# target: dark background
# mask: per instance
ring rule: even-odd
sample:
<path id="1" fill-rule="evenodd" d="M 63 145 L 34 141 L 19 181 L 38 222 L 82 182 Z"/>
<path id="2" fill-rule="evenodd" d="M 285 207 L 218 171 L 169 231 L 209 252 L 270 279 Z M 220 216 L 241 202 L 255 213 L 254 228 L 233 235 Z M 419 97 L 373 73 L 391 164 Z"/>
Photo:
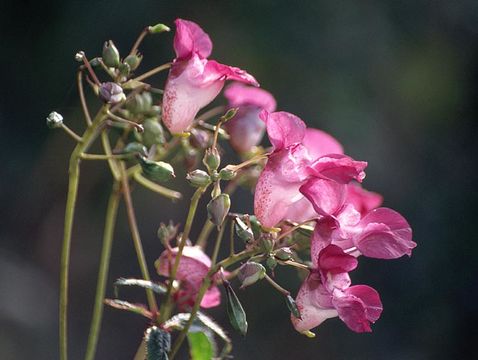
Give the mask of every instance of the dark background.
<path id="1" fill-rule="evenodd" d="M 404 214 L 412 226 L 417 247 L 412 257 L 393 261 L 361 260 L 360 269 L 352 274 L 354 282 L 369 284 L 380 292 L 385 309 L 372 334 L 355 334 L 336 318 L 321 325 L 314 340 L 295 333 L 281 298 L 265 283 L 239 293 L 248 314 L 250 330 L 245 340 L 234 335 L 234 356 L 239 359 L 459 359 L 477 357 L 476 334 L 478 294 L 476 220 L 477 211 L 476 168 L 478 52 L 478 3 L 472 0 L 452 1 L 189 1 L 1 1 L 0 6 L 0 66 L 1 72 L 0 121 L 0 358 L 5 359 L 57 359 L 57 306 L 59 257 L 67 183 L 67 160 L 74 144 L 59 131 L 48 131 L 44 119 L 51 110 L 61 111 L 67 124 L 80 132 L 83 126 L 75 84 L 75 53 L 82 49 L 91 57 L 100 54 L 103 40 L 114 39 L 119 49 L 126 53 L 142 27 L 159 22 L 171 25 L 176 16 L 196 21 L 212 36 L 215 47 L 211 58 L 249 70 L 276 97 L 280 109 L 297 114 L 310 125 L 329 131 L 343 143 L 349 155 L 369 161 L 365 186 L 385 195 L 385 205 Z M 104 215 L 111 179 L 105 164 L 88 162 L 83 164 L 78 215 L 74 228 L 70 310 L 70 358 L 82 359 L 91 314 Z M 106 308 L 98 359 L 131 359 L 139 343 L 146 322 L 134 315 Z M 155 234 L 159 221 L 183 221 L 187 202 L 175 206 L 139 188 L 134 196 L 147 257 L 151 266 L 161 249 Z M 122 206 L 113 249 L 111 280 L 121 276 L 140 276 Z M 148 38 L 141 48 L 145 55 L 143 70 L 172 59 L 172 33 Z M 293 273 L 281 268 L 279 281 L 295 291 L 299 285 Z M 232 209 L 251 209 L 252 197 L 240 192 Z M 143 293 L 125 289 L 124 298 L 143 301 Z M 210 312 L 230 331 L 221 308 Z"/>

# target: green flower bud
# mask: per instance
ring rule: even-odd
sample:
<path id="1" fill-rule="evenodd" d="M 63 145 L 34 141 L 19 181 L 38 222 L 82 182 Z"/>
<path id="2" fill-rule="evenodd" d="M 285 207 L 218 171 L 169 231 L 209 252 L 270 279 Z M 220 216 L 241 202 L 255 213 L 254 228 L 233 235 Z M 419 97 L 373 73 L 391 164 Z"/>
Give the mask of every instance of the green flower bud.
<path id="1" fill-rule="evenodd" d="M 108 67 L 112 67 L 115 68 L 119 66 L 120 62 L 120 55 L 118 50 L 115 46 L 113 42 L 110 40 L 106 42 L 105 41 L 103 48 L 102 56 L 104 64 Z"/>
<path id="2" fill-rule="evenodd" d="M 292 250 L 288 247 L 283 247 L 274 252 L 274 256 L 278 259 L 284 261 L 291 259 L 291 258 L 293 254 Z"/>
<path id="3" fill-rule="evenodd" d="M 165 143 L 165 139 L 163 127 L 159 123 L 156 118 L 150 118 L 143 121 L 144 133 L 142 134 L 143 144 L 149 148 L 153 145 L 160 145 Z"/>
<path id="4" fill-rule="evenodd" d="M 264 251 L 264 252 L 269 253 L 272 251 L 273 247 L 273 241 L 270 236 L 267 235 L 269 234 L 265 234 L 260 238 L 262 247 Z"/>
<path id="5" fill-rule="evenodd" d="M 208 218 L 211 222 L 217 226 L 221 226 L 225 219 L 229 211 L 231 203 L 230 198 L 228 194 L 222 193 L 215 197 L 209 202 L 207 206 Z"/>
<path id="6" fill-rule="evenodd" d="M 231 180 L 236 176 L 236 172 L 232 170 L 227 168 L 220 169 L 219 176 L 221 180 L 227 180 L 225 181 Z"/>
<path id="7" fill-rule="evenodd" d="M 263 279 L 266 273 L 266 270 L 263 265 L 255 262 L 247 262 L 241 266 L 238 273 L 238 278 L 242 284 L 241 289 L 253 284 L 259 280 Z"/>
<path id="8" fill-rule="evenodd" d="M 178 228 L 177 224 L 175 227 L 170 221 L 168 225 L 161 223 L 159 229 L 158 227 L 157 235 L 163 245 L 164 245 L 168 244 L 177 234 Z"/>
<path id="9" fill-rule="evenodd" d="M 253 240 L 254 240 L 254 235 L 251 229 L 239 218 L 235 218 L 235 231 L 238 237 L 241 239 L 245 242 L 249 242 Z"/>
<path id="10" fill-rule="evenodd" d="M 163 24 L 157 24 L 153 26 L 149 26 L 148 29 L 149 33 L 153 34 L 157 34 L 163 32 L 169 32 L 170 30 L 171 29 L 167 26 Z"/>
<path id="11" fill-rule="evenodd" d="M 248 325 L 245 312 L 237 296 L 233 290 L 229 282 L 227 280 L 224 284 L 226 292 L 227 304 L 227 311 L 230 322 L 234 329 L 240 332 L 241 335 L 245 336 L 247 332 Z"/>
<path id="12" fill-rule="evenodd" d="M 221 118 L 222 122 L 226 122 L 232 119 L 237 113 L 239 109 L 240 108 L 232 108 L 228 110 L 227 111 Z"/>
<path id="13" fill-rule="evenodd" d="M 143 145 L 137 142 L 131 142 L 125 146 L 122 152 L 122 153 L 127 154 L 138 154 L 142 156 L 146 156 L 147 154 L 147 148 Z"/>
<path id="14" fill-rule="evenodd" d="M 63 116 L 60 114 L 54 111 L 50 113 L 46 119 L 46 123 L 47 125 L 50 129 L 59 128 L 62 126 L 63 122 Z"/>
<path id="15" fill-rule="evenodd" d="M 126 77 L 130 74 L 131 70 L 129 64 L 125 63 L 121 63 L 118 67 L 118 69 L 120 73 L 121 76 Z"/>
<path id="16" fill-rule="evenodd" d="M 148 178 L 154 181 L 165 182 L 171 180 L 175 175 L 173 167 L 168 163 L 160 161 L 156 162 L 143 157 L 139 157 L 139 162 L 142 168 L 144 175 Z"/>
<path id="17" fill-rule="evenodd" d="M 144 92 L 140 94 L 137 94 L 131 98 L 126 102 L 126 108 L 133 113 L 139 114 L 144 113 L 151 111 L 152 105 L 152 98 L 151 93 L 147 92 Z"/>
<path id="18" fill-rule="evenodd" d="M 205 154 L 203 160 L 204 165 L 207 167 L 210 173 L 215 170 L 217 170 L 220 164 L 220 156 L 218 151 L 217 148 L 208 148 L 205 152 Z"/>
<path id="19" fill-rule="evenodd" d="M 168 360 L 168 353 L 171 347 L 171 338 L 170 333 L 163 330 L 163 329 L 153 326 L 146 330 L 144 339 L 146 344 L 146 360 Z"/>
<path id="20" fill-rule="evenodd" d="M 266 263 L 267 267 L 272 271 L 274 271 L 274 270 L 277 265 L 277 260 L 275 258 L 271 257 L 269 257 L 268 259 L 267 257 Z"/>
<path id="21" fill-rule="evenodd" d="M 123 63 L 128 64 L 131 70 L 133 71 L 137 69 L 140 64 L 142 60 L 143 56 L 138 54 L 131 54 L 133 55 L 129 55 L 124 59 Z"/>
<path id="22" fill-rule="evenodd" d="M 286 302 L 287 306 L 294 317 L 301 319 L 301 315 L 297 305 L 294 299 L 289 295 L 287 295 L 286 298 Z"/>
<path id="23" fill-rule="evenodd" d="M 210 176 L 204 171 L 198 169 L 188 173 L 186 177 L 187 181 L 193 186 L 198 187 L 203 187 L 208 185 L 212 182 Z"/>
<path id="24" fill-rule="evenodd" d="M 249 217 L 249 220 L 251 224 L 251 228 L 253 232 L 254 236 L 254 238 L 259 238 L 259 237 L 261 234 L 262 230 L 261 225 L 256 216 L 253 215 Z"/>

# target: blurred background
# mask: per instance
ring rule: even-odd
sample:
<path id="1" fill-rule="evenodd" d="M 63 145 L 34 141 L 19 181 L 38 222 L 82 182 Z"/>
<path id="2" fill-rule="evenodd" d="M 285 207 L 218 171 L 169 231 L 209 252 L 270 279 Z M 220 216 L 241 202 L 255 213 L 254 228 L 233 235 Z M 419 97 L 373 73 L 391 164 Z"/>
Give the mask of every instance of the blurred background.
<path id="1" fill-rule="evenodd" d="M 478 244 L 475 227 L 478 200 L 476 163 L 478 72 L 478 2 L 472 0 L 450 1 L 249 1 L 58 1 L 2 1 L 0 5 L 0 64 L 2 79 L 0 102 L 0 205 L 0 359 L 57 359 L 57 308 L 59 259 L 67 185 L 67 162 L 73 143 L 61 131 L 48 131 L 44 119 L 52 109 L 63 113 L 67 125 L 80 132 L 83 125 L 75 83 L 75 52 L 83 50 L 91 57 L 101 54 L 102 42 L 112 38 L 120 50 L 126 53 L 144 26 L 162 22 L 171 25 L 176 16 L 196 21 L 210 34 L 215 46 L 212 59 L 249 70 L 278 100 L 279 108 L 297 114 L 310 125 L 330 132 L 344 144 L 347 154 L 369 162 L 365 187 L 384 194 L 386 206 L 401 212 L 411 223 L 418 246 L 411 257 L 392 261 L 361 259 L 360 268 L 351 275 L 354 282 L 371 285 L 380 292 L 385 310 L 370 334 L 355 334 L 336 318 L 321 324 L 314 340 L 295 333 L 282 299 L 265 282 L 238 293 L 248 314 L 249 332 L 245 339 L 234 335 L 234 354 L 236 359 L 392 359 L 469 359 L 478 357 L 475 325 L 478 320 Z M 83 163 L 79 204 L 73 237 L 70 304 L 70 359 L 83 358 L 94 295 L 105 208 L 111 181 L 106 164 L 99 162 Z M 132 359 L 146 326 L 141 317 L 107 308 L 105 314 L 97 359 Z M 184 220 L 187 200 L 176 206 L 139 188 L 133 196 L 150 268 L 162 249 L 155 234 L 160 221 Z M 121 206 L 113 253 L 109 283 L 121 276 L 140 276 L 125 218 L 125 211 Z M 140 50 L 146 55 L 141 68 L 145 70 L 173 59 L 172 33 L 147 38 Z M 238 192 L 232 210 L 252 211 L 252 196 Z M 298 283 L 293 272 L 282 268 L 278 273 L 280 282 L 296 292 Z M 232 333 L 222 308 L 209 312 Z M 135 301 L 143 301 L 143 293 L 124 289 L 122 297 Z"/>

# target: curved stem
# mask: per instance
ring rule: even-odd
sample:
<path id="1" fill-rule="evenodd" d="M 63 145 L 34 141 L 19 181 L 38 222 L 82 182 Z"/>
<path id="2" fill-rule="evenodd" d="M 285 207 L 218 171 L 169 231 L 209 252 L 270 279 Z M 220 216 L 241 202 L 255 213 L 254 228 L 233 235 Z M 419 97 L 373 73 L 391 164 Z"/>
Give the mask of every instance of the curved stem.
<path id="1" fill-rule="evenodd" d="M 135 81 L 141 81 L 146 79 L 147 78 L 160 72 L 168 69 L 171 67 L 172 63 L 166 63 L 151 70 L 133 79 Z"/>
<path id="2" fill-rule="evenodd" d="M 112 246 L 117 215 L 120 196 L 119 185 L 116 181 L 112 189 L 108 203 L 105 224 L 103 239 L 103 245 L 100 260 L 95 300 L 93 313 L 85 358 L 85 360 L 94 360 L 99 336 L 104 304 L 105 291 L 108 275 L 110 260 Z"/>
<path id="3" fill-rule="evenodd" d="M 178 200 L 182 198 L 182 193 L 167 188 L 153 182 L 142 176 L 140 172 L 136 171 L 133 175 L 134 180 L 146 188 L 150 190 L 168 198 L 172 200 Z"/>
<path id="4" fill-rule="evenodd" d="M 92 123 L 91 118 L 86 102 L 83 85 L 83 73 L 82 69 L 79 69 L 77 73 L 77 83 L 80 100 L 85 119 L 87 126 L 91 126 Z"/>

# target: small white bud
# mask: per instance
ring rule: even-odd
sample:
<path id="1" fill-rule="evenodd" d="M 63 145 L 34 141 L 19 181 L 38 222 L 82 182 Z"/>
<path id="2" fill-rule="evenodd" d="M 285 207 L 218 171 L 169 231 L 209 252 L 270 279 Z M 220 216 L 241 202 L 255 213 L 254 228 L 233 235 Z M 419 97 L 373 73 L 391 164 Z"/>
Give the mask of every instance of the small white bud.
<path id="1" fill-rule="evenodd" d="M 47 126 L 50 128 L 58 128 L 62 126 L 63 122 L 63 116 L 60 114 L 54 111 L 50 113 L 46 119 Z"/>

